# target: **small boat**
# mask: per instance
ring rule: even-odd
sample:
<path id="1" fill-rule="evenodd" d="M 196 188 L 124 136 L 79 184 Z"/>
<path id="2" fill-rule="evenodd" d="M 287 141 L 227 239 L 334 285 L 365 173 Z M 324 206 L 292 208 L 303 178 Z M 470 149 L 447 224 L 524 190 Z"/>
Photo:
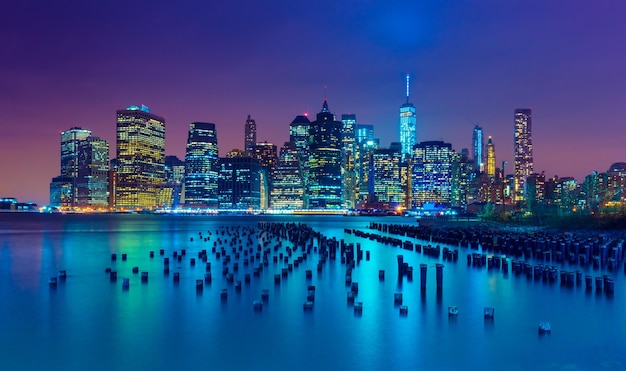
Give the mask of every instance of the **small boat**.
<path id="1" fill-rule="evenodd" d="M 448 308 L 448 312 L 449 316 L 454 316 L 458 314 L 458 307 L 456 306 L 449 306 Z"/>
<path id="2" fill-rule="evenodd" d="M 549 333 L 551 332 L 551 326 L 550 322 L 545 322 L 539 322 L 538 327 L 538 331 L 540 334 Z"/>

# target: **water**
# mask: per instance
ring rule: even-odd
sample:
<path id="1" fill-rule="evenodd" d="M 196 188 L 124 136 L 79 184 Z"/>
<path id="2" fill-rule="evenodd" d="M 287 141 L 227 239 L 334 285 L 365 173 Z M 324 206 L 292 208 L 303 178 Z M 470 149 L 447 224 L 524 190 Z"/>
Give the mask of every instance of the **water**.
<path id="1" fill-rule="evenodd" d="M 626 369 L 626 311 L 625 279 L 622 270 L 614 274 L 616 293 L 611 297 L 577 287 L 568 289 L 496 271 L 467 267 L 463 248 L 458 263 L 445 262 L 443 296 L 436 298 L 434 264 L 440 261 L 414 252 L 399 250 L 344 233 L 344 228 L 366 229 L 369 222 L 414 223 L 412 219 L 317 216 L 265 216 L 233 217 L 211 216 L 0 214 L 0 369 L 130 370 L 145 369 L 291 370 L 472 369 L 490 370 L 565 369 L 569 370 Z M 353 272 L 353 280 L 360 284 L 356 301 L 363 301 L 363 315 L 355 316 L 346 299 L 345 268 L 338 259 L 327 263 L 319 276 L 316 271 L 317 255 L 309 258 L 276 287 L 272 279 L 285 265 L 270 261 L 261 274 L 237 293 L 221 274 L 222 263 L 209 253 L 216 235 L 208 243 L 197 240 L 198 232 L 215 231 L 219 226 L 240 225 L 255 226 L 258 221 L 303 222 L 326 235 L 361 243 L 364 250 L 371 250 L 371 261 L 362 261 Z M 204 264 L 199 260 L 193 268 L 188 261 L 202 249 L 208 249 L 214 281 L 197 295 L 194 280 L 203 278 Z M 415 270 L 414 281 L 398 283 L 396 276 L 396 255 L 400 253 Z M 315 307 L 311 313 L 302 311 L 308 284 L 316 285 Z M 180 284 L 164 274 L 160 248 L 172 260 L 171 272 L 180 271 Z M 419 295 L 419 263 L 429 264 L 426 296 Z M 251 308 L 265 287 L 270 290 L 270 301 L 259 314 Z M 409 314 L 402 318 L 392 300 L 395 292 L 402 292 Z M 51 290 L 47 280 L 65 268 L 68 279 Z M 538 336 L 537 323 L 544 320 L 552 323 L 551 335 Z M 258 260 L 243 268 L 241 257 L 236 281 L 258 264 Z M 484 321 L 483 307 L 495 306 L 495 320 Z M 141 283 L 140 275 L 131 272 L 133 266 L 149 273 L 149 283 Z M 179 263 L 172 259 L 172 251 L 186 249 L 188 255 Z M 118 272 L 118 281 L 112 284 L 104 271 L 107 266 Z M 447 306 L 458 305 L 458 317 L 448 318 Z M 122 290 L 122 277 L 130 277 L 130 290 Z M 218 296 L 222 288 L 230 289 L 225 303 Z M 313 269 L 313 279 L 309 284 L 305 278 L 305 269 Z M 385 281 L 378 280 L 378 269 L 386 270 Z M 111 262 L 111 253 L 118 253 L 118 261 Z M 584 274 L 601 275 L 599 271 L 587 270 Z M 128 253 L 128 261 L 121 261 L 121 253 Z M 149 250 L 155 251 L 155 258 L 149 259 Z"/>

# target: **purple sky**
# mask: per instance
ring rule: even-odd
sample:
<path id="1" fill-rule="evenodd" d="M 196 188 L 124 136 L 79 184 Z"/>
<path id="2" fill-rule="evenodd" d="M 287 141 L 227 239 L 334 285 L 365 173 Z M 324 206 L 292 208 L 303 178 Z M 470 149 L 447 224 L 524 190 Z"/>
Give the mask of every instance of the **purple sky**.
<path id="1" fill-rule="evenodd" d="M 328 0 L 314 1 L 199 1 L 195 2 L 153 1 L 19 1 L 3 4 L 0 25 L 0 151 L 0 195 L 47 205 L 50 179 L 59 173 L 59 132 L 78 125 L 109 141 L 113 157 L 115 152 L 115 110 L 142 103 L 166 119 L 167 153 L 183 157 L 188 126 L 193 121 L 211 121 L 217 125 L 220 153 L 243 146 L 243 126 L 248 113 L 257 121 L 259 142 L 265 140 L 280 145 L 288 139 L 288 125 L 297 114 L 320 112 L 326 84 L 329 107 L 334 114 L 355 113 L 360 124 L 373 124 L 383 147 L 398 139 L 398 110 L 404 99 L 404 74 L 412 74 L 412 102 L 417 108 L 418 140 L 445 140 L 458 150 L 471 147 L 472 128 L 478 123 L 495 143 L 497 163 L 508 159 L 507 174 L 512 170 L 514 108 L 532 107 L 535 171 L 545 171 L 546 175 L 573 176 L 580 180 L 591 171 L 606 171 L 612 162 L 625 161 L 626 136 L 622 108 L 626 102 L 626 1 L 541 0 L 421 1 Z"/>

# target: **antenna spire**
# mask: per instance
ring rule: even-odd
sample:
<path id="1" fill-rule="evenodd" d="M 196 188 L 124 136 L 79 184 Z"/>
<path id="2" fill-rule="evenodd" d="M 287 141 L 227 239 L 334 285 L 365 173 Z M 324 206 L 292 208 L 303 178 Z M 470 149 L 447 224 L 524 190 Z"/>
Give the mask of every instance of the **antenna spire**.
<path id="1" fill-rule="evenodd" d="M 406 94 L 407 104 L 409 103 L 410 87 L 410 76 L 407 72 L 406 77 Z"/>
<path id="2" fill-rule="evenodd" d="M 327 98 L 327 85 L 324 85 L 324 99 L 326 102 Z"/>

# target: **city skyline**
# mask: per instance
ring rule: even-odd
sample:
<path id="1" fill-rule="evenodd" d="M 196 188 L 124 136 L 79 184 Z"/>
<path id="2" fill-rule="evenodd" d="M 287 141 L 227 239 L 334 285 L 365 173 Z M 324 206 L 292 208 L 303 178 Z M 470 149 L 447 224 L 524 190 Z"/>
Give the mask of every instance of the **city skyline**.
<path id="1" fill-rule="evenodd" d="M 0 42 L 9 57 L 2 62 L 7 75 L 0 91 L 1 160 L 0 196 L 46 204 L 50 179 L 59 174 L 58 133 L 72 127 L 82 127 L 112 144 L 115 140 L 115 110 L 133 104 L 145 104 L 166 119 L 166 154 L 184 158 L 188 124 L 199 121 L 214 122 L 219 132 L 221 157 L 234 148 L 241 149 L 246 117 L 249 113 L 256 120 L 258 140 L 281 146 L 288 138 L 290 120 L 306 111 L 313 116 L 319 109 L 324 84 L 335 115 L 356 114 L 359 124 L 372 124 L 383 148 L 398 140 L 398 108 L 404 101 L 405 74 L 411 74 L 411 101 L 416 107 L 419 141 L 439 140 L 452 144 L 454 149 L 471 148 L 472 128 L 478 124 L 495 142 L 498 162 L 508 160 L 510 175 L 513 161 L 513 111 L 525 107 L 533 108 L 533 171 L 579 179 L 594 171 L 606 171 L 612 163 L 625 160 L 619 108 L 626 95 L 620 87 L 626 82 L 621 69 L 626 57 L 618 46 L 626 34 L 620 16 L 626 4 L 583 6 L 582 2 L 544 4 L 538 1 L 510 4 L 487 2 L 474 7 L 443 2 L 421 5 L 408 2 L 389 6 L 375 1 L 357 5 L 349 2 L 287 5 L 251 3 L 244 7 L 226 4 L 199 4 L 174 7 L 157 1 L 148 7 L 118 2 L 104 7 L 88 4 L 10 4 L 11 17 L 0 28 L 5 36 Z M 129 30 L 118 14 L 123 5 L 124 12 L 133 12 L 161 24 Z M 306 27 L 295 14 L 328 21 L 329 27 Z M 334 60 L 323 63 L 319 57 L 330 51 Z M 304 32 L 285 32 L 297 28 Z"/>

